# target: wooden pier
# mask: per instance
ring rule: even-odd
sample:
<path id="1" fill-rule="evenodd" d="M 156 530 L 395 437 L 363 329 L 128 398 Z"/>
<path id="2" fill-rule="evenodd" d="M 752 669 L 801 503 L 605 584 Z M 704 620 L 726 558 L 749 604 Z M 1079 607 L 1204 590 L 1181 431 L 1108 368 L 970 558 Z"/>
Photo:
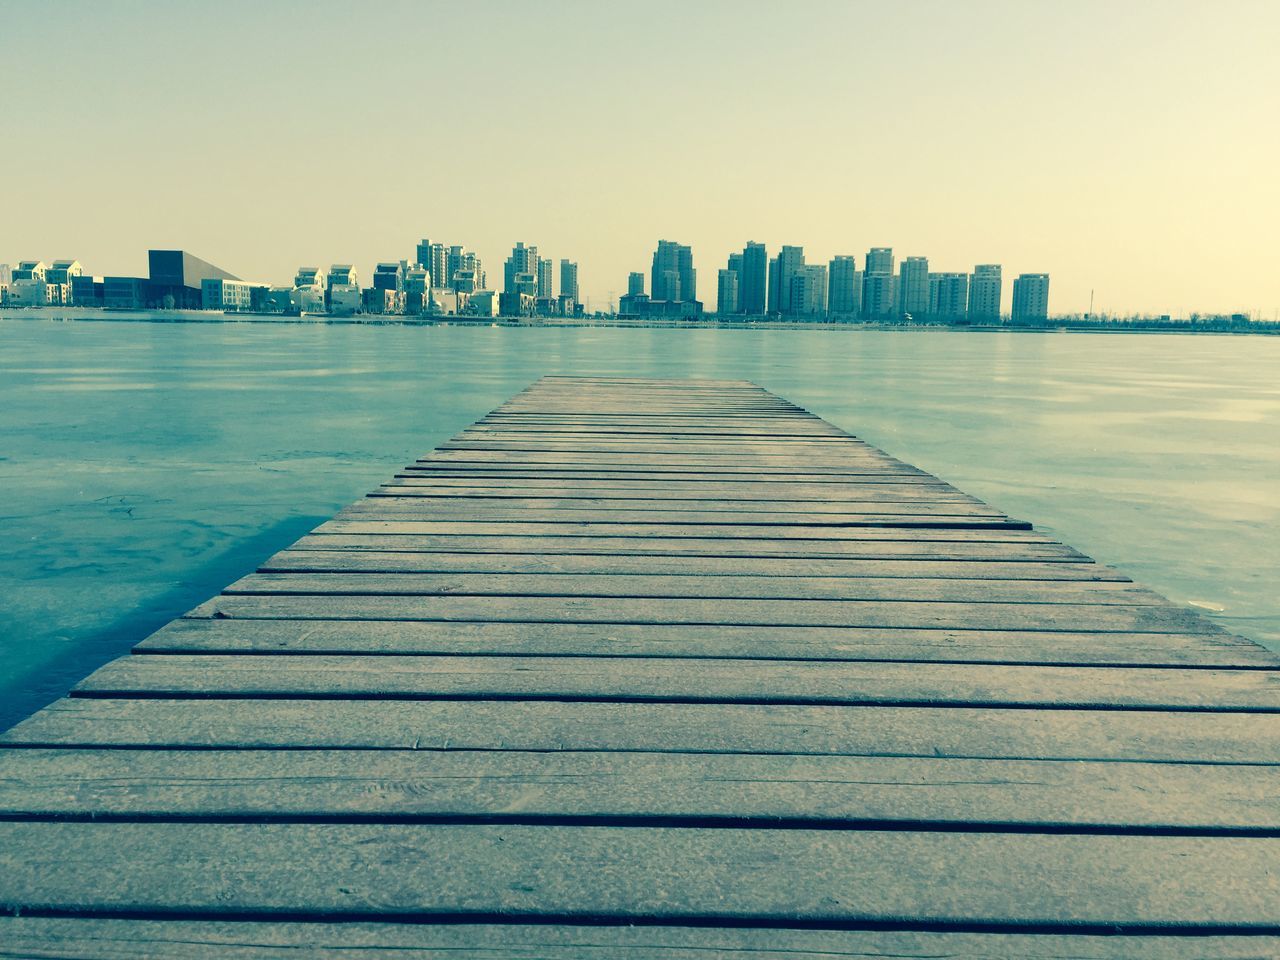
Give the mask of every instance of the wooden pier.
<path id="1" fill-rule="evenodd" d="M 1237 958 L 1280 957 L 1280 660 L 1022 523 L 748 382 L 558 378 L 540 381 L 428 456 L 0 737 L 0 957 L 273 957 L 552 958 L 556 960 L 871 957 Z"/>

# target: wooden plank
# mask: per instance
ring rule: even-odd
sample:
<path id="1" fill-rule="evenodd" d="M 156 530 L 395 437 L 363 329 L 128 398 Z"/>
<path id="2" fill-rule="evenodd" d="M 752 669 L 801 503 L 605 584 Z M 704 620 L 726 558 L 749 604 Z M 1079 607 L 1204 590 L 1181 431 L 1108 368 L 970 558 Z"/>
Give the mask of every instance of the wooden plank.
<path id="1" fill-rule="evenodd" d="M 1280 802 L 1275 795 L 1276 768 L 1262 766 L 873 757 L 430 751 L 221 751 L 0 749 L 0 817 L 96 819 L 248 819 L 509 820 L 682 821 L 684 825 L 719 823 L 861 826 L 1076 829 L 1221 833 L 1280 831 Z"/>
<path id="2" fill-rule="evenodd" d="M 187 615 L 195 617 L 266 619 L 453 620 L 484 622 L 635 623 L 822 626 L 833 627 L 921 627 L 925 628 L 1094 631 L 1098 632 L 1217 633 L 1220 629 L 1194 612 L 1170 606 L 1131 606 L 1088 604 L 992 603 L 909 601 L 836 601 L 610 598 L 606 597 L 372 596 L 291 596 L 226 595 L 209 599 Z"/>
<path id="3" fill-rule="evenodd" d="M 965 526 L 921 525 L 930 521 L 892 525 L 870 522 L 843 525 L 747 524 L 738 522 L 676 523 L 633 523 L 578 519 L 509 521 L 450 519 L 390 519 L 373 515 L 372 511 L 344 512 L 317 527 L 314 533 L 340 533 L 447 534 L 517 536 L 559 536 L 611 538 L 716 538 L 773 541 L 821 541 L 820 550 L 839 550 L 853 541 L 945 542 L 950 543 L 993 542 L 1023 544 L 1052 544 L 1050 539 L 1029 529 L 1027 525 L 994 522 Z"/>
<path id="4" fill-rule="evenodd" d="M 1011 581 L 1101 581 L 1128 582 L 1128 577 L 1109 567 L 1094 563 L 976 561 L 872 559 L 790 557 L 786 558 L 618 555 L 547 555 L 534 551 L 519 553 L 463 553 L 384 551 L 368 549 L 321 549 L 316 537 L 309 537 L 292 548 L 277 553 L 264 562 L 258 572 L 437 573 L 487 573 L 629 575 L 637 574 L 694 576 L 704 578 L 739 576 L 850 578 L 912 578 Z"/>
<path id="5" fill-rule="evenodd" d="M 1280 712 L 1280 675 L 1277 671 L 1110 667 L 1058 667 L 982 664 L 652 658 L 411 656 L 263 656 L 177 655 L 123 657 L 100 668 L 73 688 L 75 696 L 180 698 L 184 697 L 428 699 L 523 699 L 839 705 L 934 705 Z"/>
<path id="6" fill-rule="evenodd" d="M 993 709 L 967 707 L 877 707 L 524 701 L 456 701 L 103 699 L 74 697 L 61 699 L 0 735 L 0 743 L 23 746 L 140 748 L 490 750 L 900 756 L 1046 760 L 1117 760 L 1280 765 L 1280 714 L 1113 710 Z"/>
<path id="7" fill-rule="evenodd" d="M 412 487 L 379 487 L 349 508 L 399 512 L 421 511 L 436 515 L 486 517 L 490 514 L 508 515 L 513 512 L 541 515 L 560 510 L 604 515 L 625 514 L 693 515 L 700 517 L 725 515 L 736 521 L 748 523 L 781 518 L 783 522 L 839 522 L 847 516 L 860 520 L 865 517 L 902 516 L 913 518 L 1006 518 L 1005 514 L 978 501 L 917 499 L 885 502 L 875 501 L 831 501 L 743 500 L 721 501 L 699 498 L 604 498 L 592 496 L 569 498 L 541 496 L 436 496 Z"/>
<path id="8" fill-rule="evenodd" d="M 274 912 L 317 917 L 582 917 L 730 921 L 783 917 L 812 922 L 988 923 L 1014 928 L 1077 925 L 1123 929 L 1275 930 L 1280 910 L 1280 838 L 1005 834 L 929 832 L 497 825 L 35 822 L 0 822 L 0 906 L 10 912 L 74 910 L 270 917 Z"/>
<path id="9" fill-rule="evenodd" d="M 745 468 L 741 469 L 647 465 L 629 468 L 624 465 L 554 464 L 492 461 L 483 463 L 417 461 L 404 467 L 396 476 L 434 480 L 485 478 L 506 481 L 530 479 L 545 480 L 638 482 L 685 483 L 761 483 L 784 490 L 788 484 L 821 485 L 830 489 L 845 487 L 868 488 L 879 483 L 894 488 L 917 486 L 928 489 L 955 489 L 937 478 L 921 472 L 884 473 L 860 473 L 856 471 L 798 469 L 787 471 Z"/>
<path id="10" fill-rule="evenodd" d="M 1000 562 L 1091 563 L 1088 558 L 1067 546 L 1042 540 L 1028 542 L 999 539 L 942 541 L 934 539 L 907 540 L 865 539 L 866 528 L 858 529 L 856 540 L 821 540 L 676 536 L 630 537 L 562 534 L 510 536 L 431 531 L 445 524 L 399 524 L 338 522 L 341 526 L 326 524 L 293 544 L 292 550 L 362 550 L 452 554 L 534 554 L 545 557 L 577 555 L 602 557 L 609 556 L 663 557 L 669 560 L 708 558 L 734 558 L 783 559 L 799 563 L 838 560 L 964 562 Z M 428 533 L 399 532 L 403 526 L 428 528 Z M 911 531 L 924 535 L 938 531 Z"/>
<path id="11" fill-rule="evenodd" d="M 1154 634 L 1028 631 L 653 625 L 626 625 L 288 620 L 179 619 L 171 622 L 136 646 L 137 651 L 155 653 L 227 653 L 543 655 L 842 660 L 878 660 L 1034 664 L 1049 665 L 1255 667 L 1280 667 L 1280 658 L 1250 641 L 1228 634 Z"/>
<path id="12" fill-rule="evenodd" d="M 899 503 L 982 503 L 977 499 L 941 486 L 875 484 L 871 485 L 727 484 L 680 485 L 669 482 L 652 482 L 648 484 L 595 482 L 567 483 L 562 480 L 487 481 L 475 478 L 465 485 L 455 480 L 442 482 L 428 477 L 403 477 L 380 485 L 376 490 L 380 495 L 413 496 L 440 498 L 525 498 L 672 501 L 695 501 L 704 504 L 760 501 L 772 503 L 818 502 L 823 503 L 864 502 Z"/>
<path id="13" fill-rule="evenodd" d="M 976 604 L 1010 603 L 1168 606 L 1162 597 L 1133 583 L 1120 581 L 974 580 L 924 577 L 858 578 L 787 576 L 601 574 L 559 573 L 493 573 L 267 572 L 251 574 L 224 588 L 223 595 L 478 596 L 575 596 L 625 598 L 713 598 L 743 600 L 804 600 L 857 601 L 868 600 L 960 602 Z"/>
<path id="14" fill-rule="evenodd" d="M 857 957 L 866 960 L 936 960 L 943 957 L 976 960 L 1220 960 L 1264 960 L 1280 955 L 1280 937 L 1260 935 L 1210 936 L 1007 933 L 963 933 L 890 930 L 809 930 L 801 929 L 664 926 L 569 926 L 550 924 L 420 924 L 361 922 L 348 923 L 243 921 L 140 920 L 34 917 L 0 917 L 0 957 L 71 958 L 78 960 L 151 960 L 158 956 L 180 960 L 276 960 L 318 950 L 336 958 L 391 953 L 402 960 L 666 960 L 698 960 L 731 956 L 740 960 L 828 960 Z"/>
<path id="15" fill-rule="evenodd" d="M 596 442 L 574 441 L 529 441 L 467 440 L 449 440 L 437 447 L 437 451 L 482 454 L 520 452 L 553 456 L 611 457 L 674 459 L 683 462 L 731 462 L 736 464 L 771 463 L 775 465 L 812 465 L 880 467 L 890 471 L 901 462 L 887 456 L 870 453 L 853 443 L 792 441 L 751 444 L 744 442 L 733 443 L 723 440 L 701 443 L 673 440 Z"/>
<path id="16" fill-rule="evenodd" d="M 571 452 L 510 450 L 506 449 L 450 449 L 442 446 L 421 459 L 418 463 L 522 463 L 607 465 L 611 468 L 650 469 L 657 466 L 710 468 L 737 473 L 758 473 L 764 470 L 783 472 L 903 475 L 919 475 L 924 472 L 896 461 L 863 457 L 803 456 L 769 457 L 739 453 L 715 455 L 644 453 L 622 451 L 606 452 L 575 451 Z"/>
<path id="17" fill-rule="evenodd" d="M 453 519 L 476 522 L 507 523 L 556 523 L 567 522 L 623 525 L 700 525 L 825 526 L 837 528 L 864 526 L 904 528 L 920 527 L 938 529 L 996 529 L 1029 530 L 1031 524 L 997 514 L 965 514 L 959 511 L 929 512 L 923 507 L 891 513 L 820 513 L 783 511 L 766 513 L 737 510 L 708 511 L 651 509 L 639 510 L 587 508 L 581 509 L 566 508 L 542 509 L 503 505 L 465 509 L 436 502 L 419 503 L 406 499 L 371 498 L 354 503 L 334 516 L 340 519 L 367 517 L 388 520 Z"/>

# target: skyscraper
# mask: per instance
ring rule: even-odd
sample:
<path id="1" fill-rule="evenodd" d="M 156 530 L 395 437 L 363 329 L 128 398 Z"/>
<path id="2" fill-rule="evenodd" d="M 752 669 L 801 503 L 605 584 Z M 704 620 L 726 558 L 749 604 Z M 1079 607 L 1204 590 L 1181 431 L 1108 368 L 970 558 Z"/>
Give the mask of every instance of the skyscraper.
<path id="1" fill-rule="evenodd" d="M 894 295 L 895 277 L 891 274 L 866 272 L 863 277 L 862 309 L 863 315 L 869 318 L 881 318 L 891 315 L 894 310 Z"/>
<path id="2" fill-rule="evenodd" d="M 739 274 L 739 290 L 740 312 L 748 315 L 759 316 L 765 314 L 766 302 L 768 259 L 765 245 L 755 242 L 748 242 L 742 253 L 742 268 Z"/>
<path id="3" fill-rule="evenodd" d="M 969 292 L 968 315 L 971 320 L 992 321 L 999 319 L 1001 307 L 1002 273 L 1000 264 L 984 264 L 976 266 L 969 280 Z"/>
<path id="4" fill-rule="evenodd" d="M 580 303 L 578 280 L 578 264 L 567 259 L 560 259 L 560 294 L 562 298 L 567 298 L 574 304 Z"/>
<path id="5" fill-rule="evenodd" d="M 874 274 L 887 274 L 892 275 L 894 271 L 894 257 L 892 248 L 871 248 L 868 253 L 865 266 L 865 273 L 869 275 Z"/>
<path id="6" fill-rule="evenodd" d="M 895 308 L 898 313 L 918 315 L 926 313 L 929 309 L 929 278 L 928 261 L 926 257 L 908 257 L 900 263 L 898 283 L 895 293 Z"/>
<path id="7" fill-rule="evenodd" d="M 1048 310 L 1049 274 L 1027 274 L 1020 274 L 1014 281 L 1012 288 L 1012 320 L 1022 322 L 1048 320 Z"/>
<path id="8" fill-rule="evenodd" d="M 722 315 L 737 315 L 740 311 L 740 304 L 739 275 L 737 271 L 730 269 L 722 269 L 718 271 L 717 302 L 717 314 Z"/>
<path id="9" fill-rule="evenodd" d="M 539 258 L 536 246 L 528 246 L 518 241 L 504 264 L 504 283 L 503 292 L 509 293 L 520 292 L 537 294 L 539 274 L 538 270 Z"/>
<path id="10" fill-rule="evenodd" d="M 552 259 L 539 259 L 537 267 L 537 297 L 542 298 L 553 298 L 553 273 L 554 265 Z"/>
<path id="11" fill-rule="evenodd" d="M 861 305 L 861 277 L 856 268 L 856 258 L 850 255 L 838 255 L 829 263 L 828 296 L 827 311 L 834 316 L 851 316 L 859 313 Z"/>
<path id="12" fill-rule="evenodd" d="M 659 242 L 653 257 L 651 275 L 651 299 L 657 301 L 692 301 L 696 299 L 696 273 L 693 267 L 691 247 L 664 240 Z"/>
<path id="13" fill-rule="evenodd" d="M 448 249 L 444 243 L 432 243 L 425 239 L 418 244 L 416 253 L 417 263 L 429 272 L 432 286 L 438 288 L 443 288 L 451 286 L 451 277 L 448 273 Z"/>
<path id="14" fill-rule="evenodd" d="M 894 296 L 896 283 L 893 275 L 894 261 L 892 248 L 871 248 L 867 255 L 863 280 L 862 303 L 863 315 L 870 317 L 882 317 L 890 315 L 894 310 Z"/>
<path id="15" fill-rule="evenodd" d="M 929 274 L 930 299 L 929 313 L 939 317 L 960 318 L 965 316 L 968 302 L 968 274 L 961 272 L 944 272 Z"/>
<path id="16" fill-rule="evenodd" d="M 632 297 L 639 297 L 645 295 L 645 280 L 643 272 L 631 272 L 628 277 L 628 289 L 627 296 Z"/>
<path id="17" fill-rule="evenodd" d="M 825 265 L 803 265 L 796 270 L 791 279 L 790 313 L 796 316 L 819 317 L 827 314 L 828 270 Z"/>
<path id="18" fill-rule="evenodd" d="M 791 295 L 792 291 L 792 279 L 805 264 L 803 247 L 784 245 L 774 261 L 775 266 L 770 273 L 770 290 L 769 297 L 772 309 L 784 315 L 792 313 Z"/>
<path id="19" fill-rule="evenodd" d="M 693 301 L 697 299 L 696 274 L 693 264 L 691 246 L 681 245 L 678 249 L 678 266 L 682 295 L 681 299 L 685 301 Z"/>

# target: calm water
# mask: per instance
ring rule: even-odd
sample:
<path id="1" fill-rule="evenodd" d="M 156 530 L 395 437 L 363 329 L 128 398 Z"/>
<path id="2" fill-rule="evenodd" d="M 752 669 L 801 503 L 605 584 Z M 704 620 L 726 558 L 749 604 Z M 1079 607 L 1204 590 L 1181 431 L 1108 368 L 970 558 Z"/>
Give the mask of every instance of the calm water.
<path id="1" fill-rule="evenodd" d="M 1280 338 L 794 330 L 661 330 L 64 322 L 25 315 L 0 320 L 0 729 L 65 691 L 75 680 L 206 597 L 544 373 L 748 378 L 1036 525 L 1180 601 L 1206 607 L 1222 625 L 1280 650 Z"/>

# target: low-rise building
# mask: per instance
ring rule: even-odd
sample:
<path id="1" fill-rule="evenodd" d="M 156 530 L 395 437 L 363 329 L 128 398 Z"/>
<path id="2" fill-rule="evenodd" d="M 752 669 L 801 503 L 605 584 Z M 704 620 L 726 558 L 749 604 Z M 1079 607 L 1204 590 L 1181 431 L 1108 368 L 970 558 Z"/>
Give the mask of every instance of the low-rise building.
<path id="1" fill-rule="evenodd" d="M 702 301 L 690 300 L 654 300 L 643 294 L 635 296 L 629 294 L 619 299 L 618 317 L 636 319 L 696 319 L 702 316 L 703 306 Z"/>
<path id="2" fill-rule="evenodd" d="M 327 279 L 327 300 L 328 312 L 335 315 L 353 315 L 359 312 L 362 306 L 362 295 L 360 290 L 357 271 L 351 264 L 335 264 L 330 267 Z"/>
<path id="3" fill-rule="evenodd" d="M 246 312 L 254 309 L 254 287 L 265 289 L 263 285 L 250 283 L 246 281 L 221 278 L 205 278 L 201 280 L 202 309 L 229 312 Z"/>
<path id="4" fill-rule="evenodd" d="M 468 296 L 465 311 L 467 316 L 488 317 L 497 317 L 499 313 L 499 295 L 497 291 L 487 290 L 478 290 Z"/>
<path id="5" fill-rule="evenodd" d="M 103 306 L 108 309 L 138 310 L 147 307 L 148 282 L 145 278 L 129 277 L 105 277 L 103 281 L 104 298 Z"/>
<path id="6" fill-rule="evenodd" d="M 148 250 L 149 282 L 146 295 L 149 306 L 167 309 L 201 309 L 203 305 L 203 280 L 208 279 L 239 281 L 238 277 L 182 250 Z"/>
<path id="7" fill-rule="evenodd" d="M 303 266 L 298 269 L 291 292 L 289 310 L 299 315 L 306 314 L 320 314 L 326 312 L 326 276 L 324 270 L 317 267 Z"/>
<path id="8" fill-rule="evenodd" d="M 80 274 L 71 278 L 70 293 L 72 304 L 79 307 L 99 308 L 104 305 L 104 283 L 103 278 Z"/>
<path id="9" fill-rule="evenodd" d="M 365 314 L 386 315 L 403 315 L 405 311 L 405 294 L 403 290 L 375 287 L 364 289 L 362 296 L 362 304 Z"/>

